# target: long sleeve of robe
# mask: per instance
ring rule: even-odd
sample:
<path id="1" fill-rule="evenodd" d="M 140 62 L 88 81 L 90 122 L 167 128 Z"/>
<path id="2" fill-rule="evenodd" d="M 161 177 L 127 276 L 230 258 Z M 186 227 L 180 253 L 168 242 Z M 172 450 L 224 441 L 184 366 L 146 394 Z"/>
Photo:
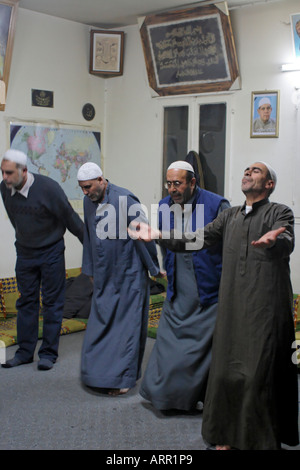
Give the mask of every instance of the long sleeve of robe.
<path id="1" fill-rule="evenodd" d="M 205 440 L 211 444 L 229 445 L 240 450 L 270 450 L 279 449 L 282 442 L 291 446 L 299 444 L 298 431 L 298 393 L 297 370 L 292 360 L 293 351 L 292 346 L 295 339 L 292 311 L 292 288 L 290 278 L 289 257 L 294 247 L 294 217 L 292 211 L 286 206 L 264 200 L 253 205 L 253 210 L 247 215 L 243 207 L 235 207 L 222 212 L 215 221 L 205 227 L 204 231 L 195 232 L 192 242 L 201 247 L 211 246 L 218 240 L 223 239 L 223 265 L 219 296 L 219 304 L 217 320 L 213 343 L 212 361 L 204 407 L 202 433 Z M 287 229 L 277 239 L 276 244 L 270 249 L 256 248 L 250 244 L 269 231 L 283 226 Z M 187 242 L 191 243 L 191 233 L 186 238 L 179 240 L 174 238 L 161 240 L 163 244 L 174 250 L 185 251 Z"/>

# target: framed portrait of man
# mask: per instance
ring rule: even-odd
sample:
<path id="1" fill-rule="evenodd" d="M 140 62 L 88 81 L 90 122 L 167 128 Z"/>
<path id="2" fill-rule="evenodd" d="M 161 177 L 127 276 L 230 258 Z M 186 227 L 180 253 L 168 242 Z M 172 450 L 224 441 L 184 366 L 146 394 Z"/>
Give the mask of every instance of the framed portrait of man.
<path id="1" fill-rule="evenodd" d="M 299 62 L 300 60 L 300 13 L 298 13 L 290 15 L 291 21 L 292 36 L 293 44 L 294 56 Z"/>
<path id="2" fill-rule="evenodd" d="M 251 138 L 260 137 L 278 137 L 279 106 L 279 91 L 259 91 L 251 93 L 251 117 L 250 136 Z"/>

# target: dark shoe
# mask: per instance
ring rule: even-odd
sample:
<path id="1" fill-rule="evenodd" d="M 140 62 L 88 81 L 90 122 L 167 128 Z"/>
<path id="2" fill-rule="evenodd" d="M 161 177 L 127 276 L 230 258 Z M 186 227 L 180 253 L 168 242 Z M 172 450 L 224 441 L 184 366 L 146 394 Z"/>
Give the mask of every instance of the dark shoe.
<path id="1" fill-rule="evenodd" d="M 38 363 L 38 369 L 41 370 L 48 370 L 52 369 L 52 368 L 54 364 L 51 360 L 47 359 L 40 359 L 40 361 Z"/>
<path id="2" fill-rule="evenodd" d="M 25 361 L 16 357 L 14 357 L 14 358 L 7 361 L 3 364 L 2 365 L 3 368 L 10 368 L 15 367 L 20 365 L 32 363 L 33 361 L 32 359 L 28 361 Z"/>

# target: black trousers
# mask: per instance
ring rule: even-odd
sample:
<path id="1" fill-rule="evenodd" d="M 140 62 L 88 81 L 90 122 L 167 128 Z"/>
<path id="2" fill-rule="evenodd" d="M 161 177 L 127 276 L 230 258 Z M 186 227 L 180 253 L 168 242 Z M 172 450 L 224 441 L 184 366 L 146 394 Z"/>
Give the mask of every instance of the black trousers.
<path id="1" fill-rule="evenodd" d="M 53 363 L 57 360 L 60 332 L 63 313 L 65 290 L 65 276 L 64 241 L 63 239 L 49 247 L 40 249 L 25 249 L 16 243 L 17 252 L 16 273 L 17 282 L 20 296 L 16 303 L 17 311 L 17 339 L 19 347 L 15 355 L 24 361 L 29 361 L 33 359 L 34 354 L 38 338 L 39 318 L 40 312 L 40 300 L 42 297 L 43 333 L 42 343 L 38 353 L 40 358 L 45 358 L 50 359 Z"/>

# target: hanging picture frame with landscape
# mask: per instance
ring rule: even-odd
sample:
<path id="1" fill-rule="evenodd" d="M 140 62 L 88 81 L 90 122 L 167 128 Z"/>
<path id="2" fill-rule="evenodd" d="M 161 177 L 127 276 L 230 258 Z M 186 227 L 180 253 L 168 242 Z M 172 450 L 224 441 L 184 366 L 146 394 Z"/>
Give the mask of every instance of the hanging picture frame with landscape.
<path id="1" fill-rule="evenodd" d="M 0 111 L 4 111 L 9 79 L 13 47 L 16 21 L 17 10 L 19 5 L 19 0 L 1 0 L 0 3 L 0 78 L 2 90 L 3 101 L 0 105 Z"/>

